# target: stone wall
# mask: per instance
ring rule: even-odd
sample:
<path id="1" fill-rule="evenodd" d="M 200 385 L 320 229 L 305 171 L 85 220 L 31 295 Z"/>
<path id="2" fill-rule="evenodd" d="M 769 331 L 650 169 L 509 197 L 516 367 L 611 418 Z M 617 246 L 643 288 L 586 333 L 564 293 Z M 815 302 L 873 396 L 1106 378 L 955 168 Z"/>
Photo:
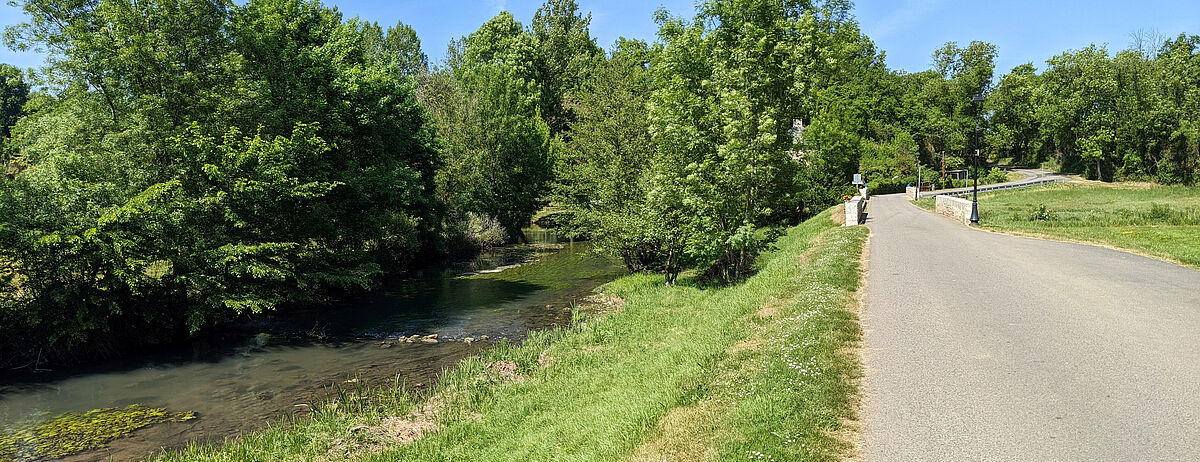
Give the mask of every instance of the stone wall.
<path id="1" fill-rule="evenodd" d="M 906 186 L 906 196 L 908 200 L 917 200 L 917 188 L 913 186 Z"/>
<path id="2" fill-rule="evenodd" d="M 965 224 L 969 225 L 972 205 L 972 202 L 968 200 L 944 195 L 940 195 L 936 197 L 936 212 L 948 216 Z"/>
<path id="3" fill-rule="evenodd" d="M 844 203 L 845 209 L 845 222 L 842 226 L 854 226 L 862 223 L 866 213 L 867 203 L 868 201 L 862 198 L 862 196 L 855 196 L 855 197 Z"/>

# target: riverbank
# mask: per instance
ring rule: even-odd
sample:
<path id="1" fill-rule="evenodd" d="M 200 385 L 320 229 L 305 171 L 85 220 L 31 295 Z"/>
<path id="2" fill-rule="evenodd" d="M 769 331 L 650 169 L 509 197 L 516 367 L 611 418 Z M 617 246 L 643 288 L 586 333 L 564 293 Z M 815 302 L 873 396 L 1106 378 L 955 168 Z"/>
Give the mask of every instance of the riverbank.
<path id="1" fill-rule="evenodd" d="M 70 348 L 56 349 L 30 347 L 47 336 L 23 330 L 10 318 L 24 309 L 0 303 L 0 369 L 7 375 L 0 377 L 0 388 L 7 382 L 37 380 L 47 372 L 88 370 L 99 364 L 113 364 L 137 360 L 150 352 L 188 349 L 197 344 L 220 346 L 240 342 L 244 337 L 257 335 L 263 324 L 304 324 L 313 327 L 311 320 L 316 312 L 338 313 L 347 306 L 363 303 L 380 293 L 410 286 L 412 281 L 421 281 L 479 273 L 489 273 L 522 266 L 570 245 L 574 241 L 558 238 L 552 230 L 533 226 L 523 229 L 519 241 L 494 247 L 461 249 L 455 252 L 441 254 L 399 272 L 381 274 L 369 285 L 331 292 L 311 286 L 307 300 L 260 311 L 245 312 L 191 331 L 180 325 L 169 327 L 139 317 L 94 337 L 82 336 L 76 338 Z M 0 285 L 23 279 L 0 257 Z M 39 315 L 46 319 L 71 318 L 58 315 Z M 63 336 L 68 329 L 55 330 L 55 337 Z M 571 274 L 563 274 L 560 279 L 571 280 Z M 168 312 L 180 306 L 163 307 Z M 523 283 L 518 276 L 513 282 Z"/>
<path id="2" fill-rule="evenodd" d="M 0 382 L 0 462 L 80 452 L 65 461 L 138 460 L 160 452 L 160 448 L 179 449 L 192 442 L 220 442 L 237 435 L 260 431 L 283 420 L 303 420 L 313 402 L 324 402 L 330 395 L 329 385 L 373 387 L 393 383 L 398 376 L 413 389 L 426 389 L 436 382 L 442 371 L 498 342 L 519 342 L 528 332 L 570 324 L 574 301 L 588 296 L 598 286 L 626 273 L 620 263 L 591 251 L 589 243 L 556 244 L 551 242 L 497 248 L 474 260 L 392 283 L 358 300 L 330 307 L 248 321 L 226 339 L 78 369 L 41 373 L 22 378 L 5 375 Z M 150 411 L 194 413 L 195 418 L 142 422 L 113 431 L 110 417 L 123 417 L 131 405 Z M 510 269 L 500 272 L 488 272 L 497 267 Z M 416 336 L 422 341 L 403 342 Z"/>
<path id="3" fill-rule="evenodd" d="M 1200 194 L 1200 187 L 1166 186 L 1148 183 L 1112 183 L 1087 182 L 1062 184 L 981 194 L 979 201 L 980 220 L 984 229 L 1018 235 L 1092 244 L 1124 250 L 1200 269 Z M 934 199 L 928 198 L 918 201 L 918 206 L 933 211 Z"/>
<path id="4" fill-rule="evenodd" d="M 762 460 L 837 460 L 851 453 L 861 365 L 855 350 L 862 334 L 855 314 L 866 228 L 836 228 L 827 212 L 789 230 L 772 253 L 763 256 L 761 270 L 740 285 L 707 289 L 685 282 L 673 287 L 664 286 L 661 276 L 636 274 L 609 283 L 589 304 L 577 306 L 572 326 L 531 333 L 521 345 L 502 344 L 449 368 L 433 391 L 420 392 L 402 382 L 380 387 L 347 386 L 337 390 L 336 399 L 317 406 L 309 416 L 217 446 L 197 445 L 158 458 L 164 461 L 207 460 L 645 460 L 757 459 Z"/>

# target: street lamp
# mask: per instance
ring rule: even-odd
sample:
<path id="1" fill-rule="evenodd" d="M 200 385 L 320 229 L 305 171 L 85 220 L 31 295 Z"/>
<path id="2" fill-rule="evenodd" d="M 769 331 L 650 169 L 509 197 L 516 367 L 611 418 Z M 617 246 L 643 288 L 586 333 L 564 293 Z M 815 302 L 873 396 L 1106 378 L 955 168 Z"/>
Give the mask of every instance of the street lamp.
<path id="1" fill-rule="evenodd" d="M 920 162 L 920 151 L 918 150 L 914 154 L 917 161 L 918 169 L 918 179 L 916 187 L 916 191 L 915 196 L 913 200 L 920 200 L 920 193 L 922 189 L 922 166 Z"/>
<path id="2" fill-rule="evenodd" d="M 975 168 L 973 185 L 973 196 L 970 220 L 971 225 L 976 226 L 979 224 L 978 204 L 978 192 L 979 160 L 980 153 L 979 144 L 979 106 L 984 100 L 982 93 L 978 93 L 972 98 L 972 103 L 975 107 L 975 114 L 974 153 Z"/>

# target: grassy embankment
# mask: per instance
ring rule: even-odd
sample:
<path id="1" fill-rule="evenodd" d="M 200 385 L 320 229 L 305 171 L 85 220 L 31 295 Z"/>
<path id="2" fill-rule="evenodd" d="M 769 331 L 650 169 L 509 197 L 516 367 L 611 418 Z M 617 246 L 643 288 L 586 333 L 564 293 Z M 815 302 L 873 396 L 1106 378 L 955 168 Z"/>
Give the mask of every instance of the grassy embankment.
<path id="1" fill-rule="evenodd" d="M 1070 183 L 981 194 L 979 200 L 981 224 L 986 229 L 1015 234 L 1095 244 L 1123 249 L 1200 269 L 1200 187 L 1166 186 L 1137 183 Z M 918 205 L 929 210 L 934 210 L 934 199 L 919 200 Z"/>
<path id="2" fill-rule="evenodd" d="M 399 386 L 341 392 L 335 400 L 317 407 L 311 417 L 228 442 L 224 447 L 196 446 L 177 454 L 164 454 L 160 460 L 592 460 L 838 460 L 850 452 L 861 367 L 855 349 L 862 335 L 855 313 L 866 228 L 836 228 L 827 212 L 789 231 L 778 243 L 779 249 L 763 257 L 760 271 L 740 285 L 705 289 L 685 282 L 668 288 L 660 276 L 639 274 L 624 277 L 605 286 L 598 309 L 580 311 L 572 327 L 532 333 L 521 346 L 500 345 L 447 371 L 435 390 L 419 396 Z"/>

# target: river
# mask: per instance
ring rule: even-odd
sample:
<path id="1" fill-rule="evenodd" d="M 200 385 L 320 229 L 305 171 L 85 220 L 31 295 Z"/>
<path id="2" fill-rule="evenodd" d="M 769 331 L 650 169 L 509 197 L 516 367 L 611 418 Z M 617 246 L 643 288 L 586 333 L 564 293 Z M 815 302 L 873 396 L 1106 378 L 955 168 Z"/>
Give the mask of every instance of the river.
<path id="1" fill-rule="evenodd" d="M 162 449 L 180 447 L 190 442 L 220 442 L 239 433 L 260 430 L 291 415 L 306 414 L 309 403 L 327 398 L 330 385 L 350 380 L 381 384 L 399 380 L 416 387 L 428 387 L 443 369 L 499 340 L 519 341 L 528 331 L 570 323 L 570 304 L 621 272 L 615 266 L 608 270 L 556 268 L 563 287 L 462 276 L 590 249 L 583 245 L 556 244 L 552 235 L 534 231 L 526 233 L 535 243 L 511 246 L 486 253 L 477 259 L 388 284 L 364 298 L 325 309 L 290 314 L 285 318 L 268 316 L 239 323 L 236 332 L 219 341 L 198 341 L 186 346 L 72 371 L 48 372 L 15 380 L 0 380 L 0 427 L 70 412 L 138 404 L 196 413 L 197 419 L 155 425 L 110 443 L 107 448 L 73 456 L 65 460 L 141 459 Z M 438 334 L 439 343 L 391 343 L 386 339 L 416 334 Z M 485 337 L 489 340 L 467 344 L 462 339 Z"/>

